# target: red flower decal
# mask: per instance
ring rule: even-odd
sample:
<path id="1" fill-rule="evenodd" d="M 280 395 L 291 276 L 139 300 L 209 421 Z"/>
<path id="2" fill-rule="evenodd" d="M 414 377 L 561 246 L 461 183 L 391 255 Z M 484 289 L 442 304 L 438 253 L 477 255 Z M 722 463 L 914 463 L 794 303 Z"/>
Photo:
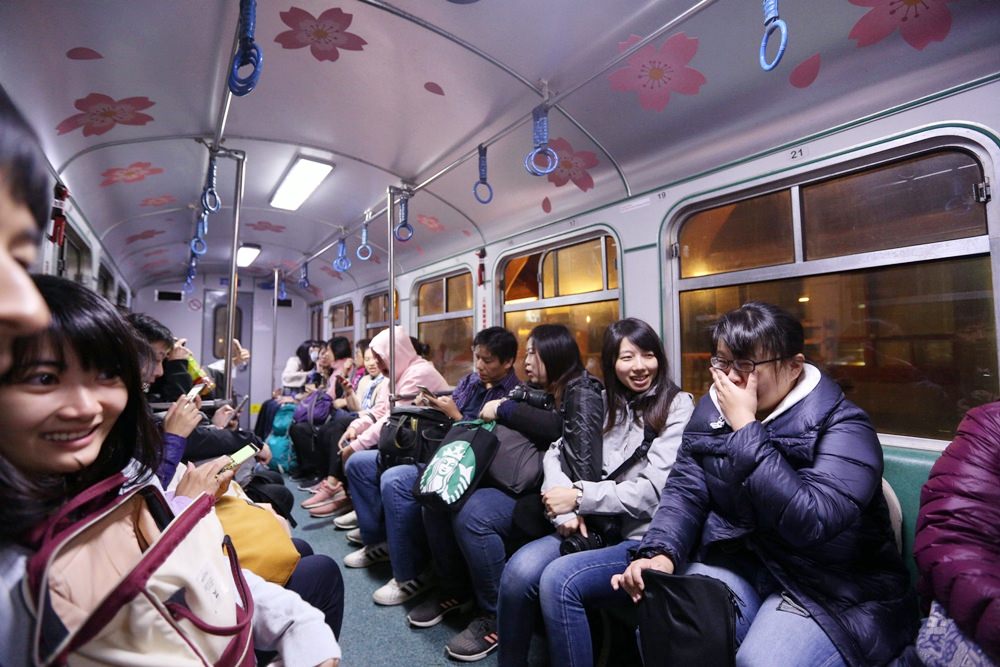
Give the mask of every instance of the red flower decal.
<path id="1" fill-rule="evenodd" d="M 542 201 L 541 206 L 542 210 L 546 213 L 550 213 L 552 209 L 551 201 L 550 201 L 549 197 L 545 197 Z"/>
<path id="2" fill-rule="evenodd" d="M 801 88 L 805 88 L 811 85 L 817 77 L 820 71 L 821 57 L 819 53 L 817 53 L 802 62 L 793 69 L 789 76 L 789 81 L 794 87 Z"/>
<path id="3" fill-rule="evenodd" d="M 918 50 L 923 50 L 931 41 L 943 41 L 949 33 L 952 19 L 947 4 L 956 0 L 849 0 L 854 5 L 871 8 L 852 28 L 849 37 L 856 40 L 859 47 L 869 46 L 886 38 L 898 28 L 902 37 L 909 45 Z"/>
<path id="4" fill-rule="evenodd" d="M 174 196 L 170 195 L 163 195 L 158 197 L 151 197 L 143 200 L 140 205 L 144 207 L 159 207 L 176 201 Z M 137 180 L 142 180 L 141 178 Z"/>
<path id="5" fill-rule="evenodd" d="M 418 223 L 425 226 L 432 232 L 439 232 L 444 231 L 444 227 L 435 216 L 418 215 L 417 218 Z"/>
<path id="6" fill-rule="evenodd" d="M 425 91 L 426 90 L 429 92 L 437 95 L 444 96 L 445 94 L 443 88 L 438 84 L 434 82 L 429 81 L 424 84 Z"/>
<path id="7" fill-rule="evenodd" d="M 548 180 L 558 187 L 565 185 L 571 181 L 584 192 L 594 187 L 593 179 L 587 170 L 596 166 L 598 162 L 596 155 L 590 151 L 574 152 L 568 141 L 560 137 L 550 142 L 549 146 L 559 155 L 559 162 L 557 168 L 548 175 Z"/>
<path id="8" fill-rule="evenodd" d="M 323 291 L 319 287 L 314 285 L 310 285 L 307 291 L 314 296 L 318 298 L 323 298 Z"/>
<path id="9" fill-rule="evenodd" d="M 361 51 L 367 42 L 359 36 L 346 31 L 353 19 L 353 15 L 345 12 L 338 8 L 332 8 L 325 11 L 317 17 L 302 9 L 294 6 L 287 11 L 279 13 L 281 20 L 291 29 L 277 35 L 274 40 L 286 49 L 297 49 L 309 46 L 312 56 L 320 61 L 336 61 L 339 57 L 339 49 Z"/>
<path id="10" fill-rule="evenodd" d="M 246 226 L 257 231 L 267 231 L 277 233 L 283 233 L 287 226 L 272 223 L 268 221 L 262 220 Z"/>
<path id="11" fill-rule="evenodd" d="M 472 232 L 470 230 L 466 229 L 462 229 L 462 232 L 465 236 L 470 237 L 472 236 Z"/>
<path id="12" fill-rule="evenodd" d="M 152 116 L 139 112 L 155 104 L 146 97 L 131 97 L 116 101 L 109 96 L 97 93 L 92 93 L 86 97 L 76 100 L 74 106 L 81 112 L 65 119 L 57 127 L 57 133 L 61 135 L 83 126 L 83 136 L 100 135 L 106 133 L 117 124 L 130 125 L 144 125 L 154 120 Z"/>
<path id="13" fill-rule="evenodd" d="M 380 257 L 378 253 L 373 251 L 371 257 L 369 258 L 373 263 L 378 264 L 380 265 L 381 263 Z"/>
<path id="14" fill-rule="evenodd" d="M 76 47 L 67 51 L 66 55 L 68 59 L 77 60 L 89 60 L 102 59 L 103 57 L 100 53 L 92 49 L 85 47 Z"/>
<path id="15" fill-rule="evenodd" d="M 132 183 L 142 181 L 148 176 L 159 174 L 163 172 L 163 168 L 152 167 L 150 162 L 136 162 L 124 168 L 112 168 L 107 170 L 101 174 L 104 178 L 100 185 L 106 187 L 118 183 Z"/>
<path id="16" fill-rule="evenodd" d="M 696 95 L 707 80 L 700 71 L 687 66 L 698 50 L 698 38 L 688 38 L 684 33 L 678 33 L 666 40 L 658 50 L 650 43 L 627 59 L 628 66 L 617 70 L 608 77 L 614 90 L 626 92 L 633 91 L 638 92 L 640 105 L 643 109 L 661 111 L 667 106 L 672 92 L 690 95 Z M 619 44 L 619 51 L 623 52 L 642 39 L 633 34 L 628 40 Z"/>
<path id="17" fill-rule="evenodd" d="M 169 251 L 165 248 L 160 248 L 152 250 L 143 253 L 143 257 L 151 257 L 163 254 Z"/>
<path id="18" fill-rule="evenodd" d="M 339 280 L 343 280 L 342 275 L 338 272 L 329 264 L 324 263 L 320 268 L 326 274 L 330 276 Z"/>
<path id="19" fill-rule="evenodd" d="M 167 265 L 169 263 L 167 259 L 164 258 L 145 263 L 140 267 L 140 271 L 147 272 L 157 268 Z"/>
<path id="20" fill-rule="evenodd" d="M 151 239 L 166 232 L 162 230 L 146 230 L 144 231 L 127 237 L 125 244 L 128 245 L 138 241 Z"/>

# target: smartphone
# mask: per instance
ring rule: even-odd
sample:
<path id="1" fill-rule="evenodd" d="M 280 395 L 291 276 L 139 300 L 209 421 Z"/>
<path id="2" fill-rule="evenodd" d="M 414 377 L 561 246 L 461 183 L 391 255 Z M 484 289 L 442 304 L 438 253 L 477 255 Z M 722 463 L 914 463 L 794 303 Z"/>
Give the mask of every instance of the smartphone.
<path id="1" fill-rule="evenodd" d="M 195 397 L 199 395 L 204 387 L 204 385 L 200 383 L 196 383 L 187 393 L 186 396 L 188 400 L 193 401 Z"/>
<path id="2" fill-rule="evenodd" d="M 249 399 L 249 395 L 244 395 L 235 409 L 233 416 L 234 419 L 239 416 L 247 403 Z"/>
<path id="3" fill-rule="evenodd" d="M 231 462 L 224 466 L 220 472 L 223 472 L 234 469 L 247 460 L 253 457 L 259 450 L 253 445 L 247 445 L 230 456 Z"/>
<path id="4" fill-rule="evenodd" d="M 435 397 L 435 393 L 430 390 L 430 389 L 426 387 L 421 385 L 417 385 L 418 390 L 422 393 L 426 394 L 432 397 Z"/>

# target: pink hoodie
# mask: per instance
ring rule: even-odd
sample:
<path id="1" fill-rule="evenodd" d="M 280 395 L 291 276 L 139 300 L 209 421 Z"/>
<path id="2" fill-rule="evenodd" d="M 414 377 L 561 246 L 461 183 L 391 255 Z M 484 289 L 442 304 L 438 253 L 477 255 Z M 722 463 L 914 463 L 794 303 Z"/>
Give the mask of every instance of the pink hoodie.
<path id="1" fill-rule="evenodd" d="M 426 387 L 432 391 L 443 391 L 449 388 L 448 383 L 430 362 L 418 356 L 413 347 L 407 332 L 397 326 L 395 330 L 395 365 L 396 377 L 395 394 L 402 396 L 416 396 L 419 392 L 418 385 Z M 351 445 L 355 452 L 376 447 L 381 429 L 386 422 L 390 413 L 389 392 L 385 390 L 371 410 L 354 420 L 350 425 L 358 435 Z M 386 329 L 375 336 L 370 343 L 370 347 L 388 366 L 389 358 L 390 330 Z M 397 401 L 397 405 L 412 404 L 412 399 Z M 375 417 L 374 423 L 368 416 Z"/>

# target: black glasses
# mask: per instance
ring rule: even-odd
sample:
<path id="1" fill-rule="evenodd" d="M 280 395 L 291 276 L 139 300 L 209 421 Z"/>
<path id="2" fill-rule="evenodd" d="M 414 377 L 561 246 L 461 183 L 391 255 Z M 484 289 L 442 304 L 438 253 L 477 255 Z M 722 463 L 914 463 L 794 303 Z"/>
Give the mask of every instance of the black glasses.
<path id="1" fill-rule="evenodd" d="M 754 361 L 745 359 L 731 360 L 716 356 L 711 356 L 710 361 L 711 367 L 724 372 L 729 372 L 730 368 L 735 368 L 736 371 L 742 374 L 749 374 L 753 372 L 757 366 L 782 360 L 785 357 L 779 357 L 771 359 L 759 361 Z"/>

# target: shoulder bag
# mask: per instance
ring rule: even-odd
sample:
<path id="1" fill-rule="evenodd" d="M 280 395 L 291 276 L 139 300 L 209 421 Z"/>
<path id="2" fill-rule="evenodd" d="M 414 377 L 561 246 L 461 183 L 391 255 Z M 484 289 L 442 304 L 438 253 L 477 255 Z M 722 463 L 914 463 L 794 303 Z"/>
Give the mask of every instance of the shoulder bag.
<path id="1" fill-rule="evenodd" d="M 381 430 L 378 445 L 377 469 L 379 473 L 395 465 L 426 463 L 441 444 L 452 425 L 453 420 L 442 412 L 434 408 L 413 406 L 401 406 L 392 409 L 388 418 Z"/>
<path id="2" fill-rule="evenodd" d="M 449 431 L 416 480 L 413 491 L 415 498 L 427 507 L 457 513 L 479 485 L 498 452 L 498 443 L 494 428 L 495 422 L 485 422 L 481 420 L 459 421 Z"/>

